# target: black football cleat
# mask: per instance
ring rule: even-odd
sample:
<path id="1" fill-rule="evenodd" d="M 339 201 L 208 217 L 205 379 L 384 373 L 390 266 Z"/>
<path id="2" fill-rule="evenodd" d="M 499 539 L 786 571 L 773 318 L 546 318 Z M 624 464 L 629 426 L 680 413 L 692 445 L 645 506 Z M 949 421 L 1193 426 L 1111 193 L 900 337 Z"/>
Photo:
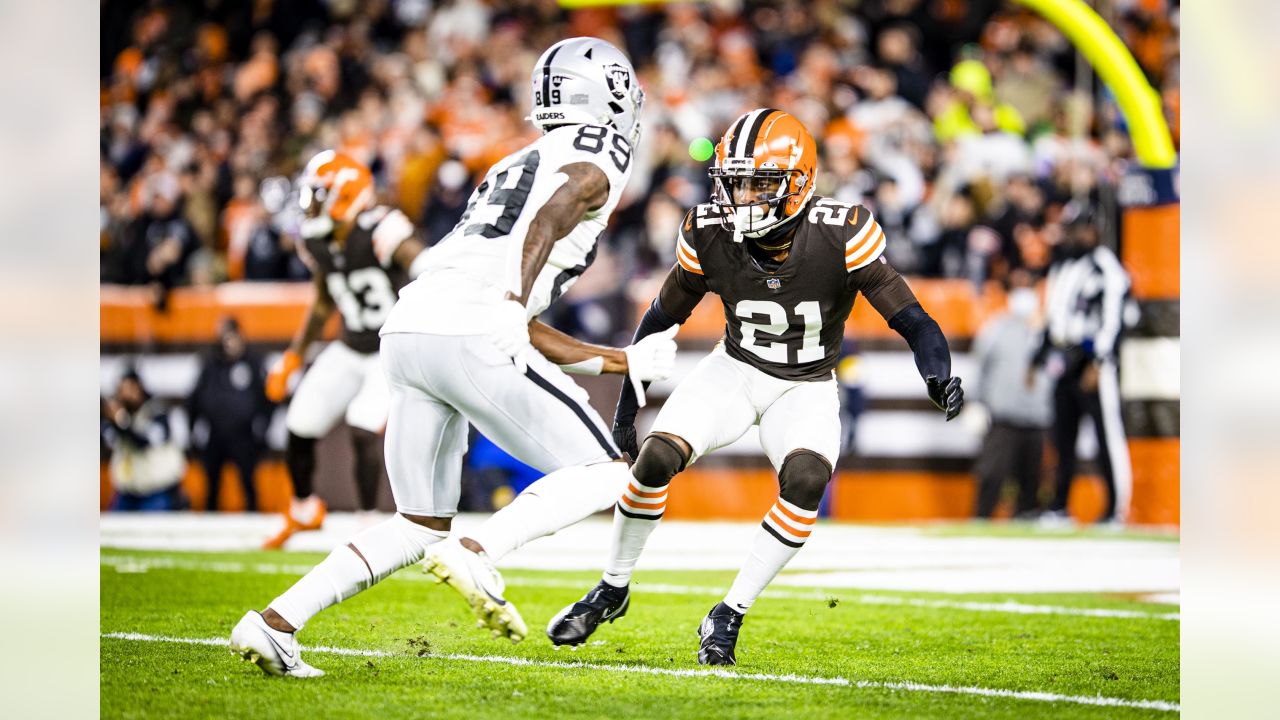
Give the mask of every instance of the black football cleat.
<path id="1" fill-rule="evenodd" d="M 721 602 L 712 608 L 699 627 L 698 633 L 701 639 L 701 643 L 698 654 L 698 662 L 702 665 L 736 665 L 735 649 L 744 614 L 738 612 Z"/>
<path id="2" fill-rule="evenodd" d="M 547 634 L 552 643 L 558 647 L 565 645 L 576 647 L 584 643 L 599 626 L 606 622 L 611 623 L 625 615 L 629 607 L 629 587 L 618 588 L 602 581 L 580 600 L 565 608 L 551 620 L 547 628 Z"/>

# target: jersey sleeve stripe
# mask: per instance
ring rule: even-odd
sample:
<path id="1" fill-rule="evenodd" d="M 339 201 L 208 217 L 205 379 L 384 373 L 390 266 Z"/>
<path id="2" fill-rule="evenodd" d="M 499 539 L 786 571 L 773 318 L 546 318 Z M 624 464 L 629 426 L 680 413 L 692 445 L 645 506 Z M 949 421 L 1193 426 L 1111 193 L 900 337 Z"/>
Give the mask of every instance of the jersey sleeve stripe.
<path id="1" fill-rule="evenodd" d="M 874 234 L 875 229 L 878 225 L 875 220 L 872 214 L 868 211 L 866 221 L 862 225 L 858 232 L 846 242 L 846 251 L 851 250 L 855 247 L 860 244 L 870 235 Z M 854 222 L 858 221 L 855 215 Z M 855 214 L 859 209 L 855 208 Z"/>
<path id="2" fill-rule="evenodd" d="M 846 262 L 846 271 L 852 271 L 864 266 L 875 260 L 882 253 L 886 246 L 882 230 L 877 236 L 875 241 L 869 249 L 861 255 L 853 259 Z"/>
<path id="3" fill-rule="evenodd" d="M 876 221 L 871 219 L 857 235 L 846 243 L 846 258 L 850 258 L 859 254 L 864 251 L 874 239 L 880 227 Z"/>
<path id="4" fill-rule="evenodd" d="M 696 250 L 687 242 L 682 231 L 678 236 L 678 246 L 684 250 L 687 256 L 695 262 L 698 262 L 698 256 Z"/>
<path id="5" fill-rule="evenodd" d="M 680 265 L 687 271 L 699 275 L 703 275 L 703 271 L 697 261 L 688 258 L 681 247 L 677 247 L 677 259 Z"/>

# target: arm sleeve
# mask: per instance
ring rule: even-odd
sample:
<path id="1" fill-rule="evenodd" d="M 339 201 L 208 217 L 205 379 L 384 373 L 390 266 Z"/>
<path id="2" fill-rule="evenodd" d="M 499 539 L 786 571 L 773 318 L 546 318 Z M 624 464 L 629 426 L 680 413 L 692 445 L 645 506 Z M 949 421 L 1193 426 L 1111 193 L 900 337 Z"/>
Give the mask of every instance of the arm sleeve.
<path id="1" fill-rule="evenodd" d="M 682 274 L 689 275 L 677 265 L 668 276 L 657 298 L 653 301 L 638 325 L 632 340 L 633 344 L 651 334 L 665 330 L 676 324 L 683 324 L 706 292 L 704 282 L 698 283 L 702 276 L 692 276 L 682 279 Z M 638 406 L 638 399 L 630 382 L 623 382 L 614 418 L 615 425 L 633 425 Z M 703 289 L 698 289 L 700 283 Z"/>
<path id="2" fill-rule="evenodd" d="M 888 325 L 905 339 L 913 352 L 916 365 L 921 377 L 926 379 L 931 376 L 944 380 L 951 376 L 951 359 L 947 341 L 936 322 L 924 310 L 918 303 L 913 303 L 895 314 Z"/>
<path id="3" fill-rule="evenodd" d="M 890 320 L 904 308 L 918 301 L 901 275 L 882 257 L 877 260 L 849 274 L 848 285 L 849 289 L 860 292 L 886 321 Z"/>

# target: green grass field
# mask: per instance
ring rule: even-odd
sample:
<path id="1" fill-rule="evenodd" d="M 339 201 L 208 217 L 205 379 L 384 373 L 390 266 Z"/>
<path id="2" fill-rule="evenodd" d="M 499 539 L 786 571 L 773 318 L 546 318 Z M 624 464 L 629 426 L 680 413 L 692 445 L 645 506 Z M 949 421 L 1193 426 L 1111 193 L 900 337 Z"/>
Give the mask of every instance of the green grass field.
<path id="1" fill-rule="evenodd" d="M 1175 717 L 1179 699 L 1179 622 L 1176 607 L 1094 595 L 950 595 L 787 588 L 759 600 L 744 624 L 737 668 L 717 671 L 697 666 L 695 627 L 733 577 L 728 572 L 649 572 L 636 575 L 631 612 L 576 652 L 554 649 L 539 630 L 551 616 L 596 582 L 596 573 L 510 571 L 508 597 L 519 604 L 533 634 L 517 646 L 475 630 L 467 608 L 451 591 L 426 580 L 417 567 L 407 568 L 377 587 L 316 617 L 300 635 L 306 659 L 329 674 L 314 680 L 268 678 L 224 647 L 230 629 L 247 608 L 261 608 L 322 556 L 309 553 L 158 553 L 103 549 L 101 591 L 101 707 L 104 718 L 421 716 L 482 718 L 627 717 L 1103 718 Z M 1052 613 L 1009 612 L 1006 602 L 1055 608 Z"/>

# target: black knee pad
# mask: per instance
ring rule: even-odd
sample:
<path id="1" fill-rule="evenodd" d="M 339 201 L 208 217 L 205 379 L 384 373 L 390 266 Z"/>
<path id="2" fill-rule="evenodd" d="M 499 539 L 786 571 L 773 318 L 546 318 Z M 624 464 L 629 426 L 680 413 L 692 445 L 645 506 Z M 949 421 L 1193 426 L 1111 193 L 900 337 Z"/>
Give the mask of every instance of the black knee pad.
<path id="1" fill-rule="evenodd" d="M 797 450 L 786 457 L 779 474 L 781 498 L 805 510 L 817 510 L 820 504 L 827 485 L 832 475 L 832 467 L 823 456 L 808 450 Z"/>
<path id="2" fill-rule="evenodd" d="M 644 441 L 632 470 L 633 476 L 642 484 L 648 487 L 665 487 L 674 475 L 684 469 L 687 459 L 682 450 L 670 439 L 657 435 L 649 435 Z"/>
<path id="3" fill-rule="evenodd" d="M 288 436 L 286 448 L 286 463 L 294 489 L 294 495 L 298 498 L 304 498 L 312 495 L 313 479 L 316 462 L 316 438 L 307 438 L 299 436 L 291 432 Z"/>

